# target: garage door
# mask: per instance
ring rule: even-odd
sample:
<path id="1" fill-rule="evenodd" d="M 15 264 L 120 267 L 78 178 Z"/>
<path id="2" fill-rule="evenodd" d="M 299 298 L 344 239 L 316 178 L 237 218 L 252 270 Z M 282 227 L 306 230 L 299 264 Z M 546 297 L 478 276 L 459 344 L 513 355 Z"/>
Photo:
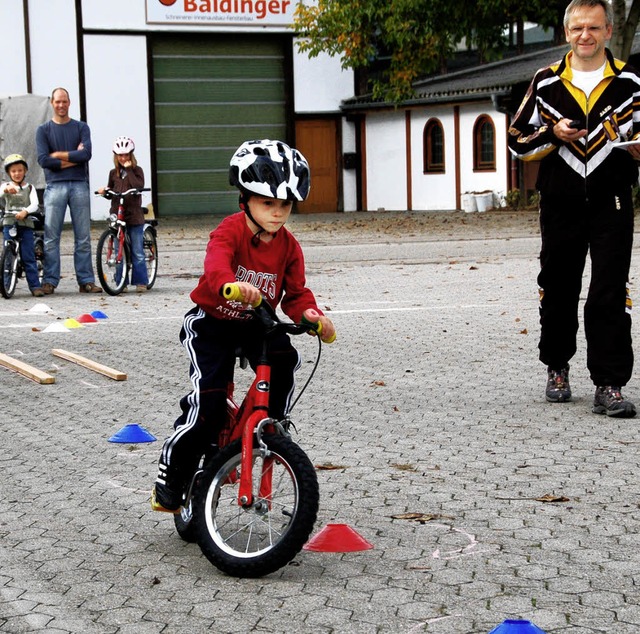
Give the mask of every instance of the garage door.
<path id="1" fill-rule="evenodd" d="M 160 215 L 178 215 L 211 213 L 228 214 L 237 211 L 237 193 L 228 185 L 228 164 L 233 151 L 246 139 L 287 138 L 286 120 L 288 87 L 286 80 L 291 39 L 287 37 L 249 37 L 224 35 L 206 36 L 192 34 L 187 36 L 165 36 L 154 38 L 151 43 L 154 85 L 155 135 L 158 210 Z"/>

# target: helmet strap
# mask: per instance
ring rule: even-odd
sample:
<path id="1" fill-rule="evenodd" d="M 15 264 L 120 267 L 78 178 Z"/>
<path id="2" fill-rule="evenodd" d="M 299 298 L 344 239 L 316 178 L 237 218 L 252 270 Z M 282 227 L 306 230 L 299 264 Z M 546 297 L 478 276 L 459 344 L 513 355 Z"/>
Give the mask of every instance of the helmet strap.
<path id="1" fill-rule="evenodd" d="M 253 235 L 251 241 L 254 246 L 258 245 L 260 241 L 260 236 L 262 233 L 266 233 L 266 230 L 255 220 L 250 211 L 248 203 L 249 198 L 250 197 L 241 192 L 239 199 L 239 207 L 246 215 L 253 224 L 258 227 L 258 231 Z"/>

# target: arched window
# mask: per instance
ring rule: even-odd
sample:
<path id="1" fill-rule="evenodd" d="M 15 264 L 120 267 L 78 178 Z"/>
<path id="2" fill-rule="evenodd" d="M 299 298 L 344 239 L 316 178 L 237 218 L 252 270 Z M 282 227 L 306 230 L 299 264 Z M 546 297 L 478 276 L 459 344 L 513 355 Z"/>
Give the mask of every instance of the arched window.
<path id="1" fill-rule="evenodd" d="M 474 139 L 474 149 L 473 153 L 474 171 L 496 171 L 495 128 L 492 119 L 486 115 L 481 115 L 475 122 L 473 131 Z"/>
<path id="2" fill-rule="evenodd" d="M 423 159 L 424 163 L 423 168 L 423 173 L 445 173 L 444 132 L 441 122 L 437 119 L 431 119 L 425 124 L 423 135 Z"/>

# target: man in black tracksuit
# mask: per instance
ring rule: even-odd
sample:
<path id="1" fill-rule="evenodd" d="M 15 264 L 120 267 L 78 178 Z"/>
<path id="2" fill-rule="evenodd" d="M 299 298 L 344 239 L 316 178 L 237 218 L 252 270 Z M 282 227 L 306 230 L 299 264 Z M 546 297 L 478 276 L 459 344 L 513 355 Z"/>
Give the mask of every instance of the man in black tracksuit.
<path id="1" fill-rule="evenodd" d="M 614 58 L 605 45 L 612 35 L 612 9 L 606 0 L 573 0 L 567 7 L 564 20 L 565 36 L 572 49 L 562 60 L 537 72 L 509 130 L 509 149 L 522 160 L 541 160 L 537 188 L 540 194 L 541 252 L 541 270 L 539 275 L 541 336 L 539 346 L 541 360 L 548 368 L 546 399 L 551 402 L 570 401 L 569 360 L 575 355 L 580 291 L 587 251 L 591 258 L 591 279 L 584 314 L 588 369 L 596 388 L 592 412 L 625 418 L 635 416 L 635 406 L 620 393 L 631 377 L 633 362 L 631 335 L 631 301 L 627 290 L 633 235 L 632 187 L 639 181 L 636 160 L 640 160 L 640 75 L 633 68 Z M 636 139 L 639 144 L 616 147 L 621 143 Z"/>

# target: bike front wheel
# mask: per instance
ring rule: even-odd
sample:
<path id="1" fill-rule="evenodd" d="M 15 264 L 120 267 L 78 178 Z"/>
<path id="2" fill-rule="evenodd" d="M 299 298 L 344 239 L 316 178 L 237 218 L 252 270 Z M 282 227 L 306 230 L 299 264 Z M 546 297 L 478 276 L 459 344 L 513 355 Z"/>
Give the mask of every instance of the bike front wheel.
<path id="1" fill-rule="evenodd" d="M 15 291 L 17 283 L 19 271 L 19 261 L 18 246 L 12 239 L 5 243 L 2 254 L 0 258 L 0 291 L 3 297 L 7 299 L 11 298 Z"/>
<path id="2" fill-rule="evenodd" d="M 143 240 L 144 255 L 148 278 L 147 288 L 151 289 L 156 281 L 158 266 L 158 251 L 156 235 L 154 229 L 148 225 L 144 231 Z"/>
<path id="3" fill-rule="evenodd" d="M 198 544 L 205 555 L 217 568 L 231 576 L 250 578 L 258 577 L 274 572 L 287 564 L 298 554 L 310 536 L 316 520 L 319 503 L 319 490 L 315 469 L 302 449 L 288 437 L 267 434 L 263 440 L 269 450 L 265 456 L 257 445 L 253 450 L 253 464 L 254 492 L 260 493 L 250 506 L 239 506 L 238 495 L 241 460 L 241 441 L 237 440 L 223 450 L 205 467 L 201 482 L 194 497 L 192 506 Z"/>
<path id="4" fill-rule="evenodd" d="M 118 233 L 108 228 L 100 237 L 96 249 L 96 265 L 97 275 L 100 283 L 105 292 L 114 296 L 120 294 L 127 284 L 127 280 L 131 266 L 131 262 L 129 252 L 124 243 L 121 248 L 117 234 Z"/>

